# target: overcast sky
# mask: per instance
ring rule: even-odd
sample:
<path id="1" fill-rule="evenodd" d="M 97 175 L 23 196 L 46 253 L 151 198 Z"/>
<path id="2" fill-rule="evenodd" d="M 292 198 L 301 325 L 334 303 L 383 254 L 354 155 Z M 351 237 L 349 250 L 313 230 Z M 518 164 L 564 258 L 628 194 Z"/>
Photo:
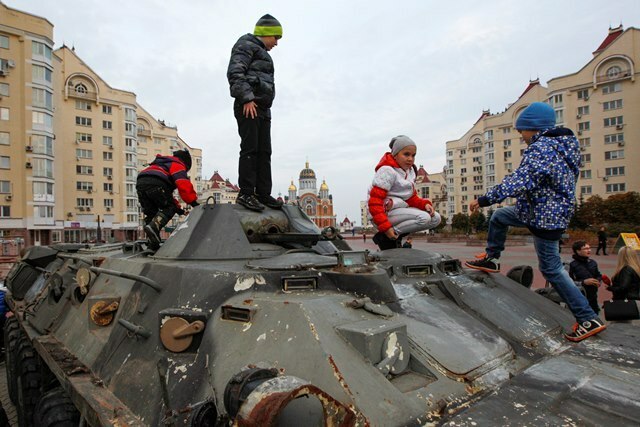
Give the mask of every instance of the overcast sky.
<path id="1" fill-rule="evenodd" d="M 359 200 L 364 200 L 375 166 L 393 135 L 406 134 L 418 143 L 417 161 L 430 173 L 440 172 L 445 164 L 445 141 L 460 138 L 487 108 L 493 113 L 502 111 L 521 94 L 530 80 L 539 77 L 544 86 L 550 78 L 576 71 L 587 63 L 611 26 L 640 27 L 640 0 L 606 2 L 599 0 L 478 1 L 278 0 L 183 0 L 1 0 L 8 6 L 47 18 L 54 26 L 55 47 L 74 45 L 77 55 L 114 88 L 136 92 L 139 104 L 157 118 L 178 126 L 179 135 L 191 146 L 203 149 L 203 175 L 206 180 L 217 170 L 236 184 L 239 141 L 226 74 L 231 47 L 240 36 L 253 30 L 257 18 L 269 12 L 283 24 L 284 36 L 271 52 L 275 65 L 277 94 L 272 111 L 273 193 L 286 195 L 291 178 L 298 186 L 298 176 L 307 158 L 320 181 L 326 178 L 339 222 L 347 215 L 359 224 Z"/>

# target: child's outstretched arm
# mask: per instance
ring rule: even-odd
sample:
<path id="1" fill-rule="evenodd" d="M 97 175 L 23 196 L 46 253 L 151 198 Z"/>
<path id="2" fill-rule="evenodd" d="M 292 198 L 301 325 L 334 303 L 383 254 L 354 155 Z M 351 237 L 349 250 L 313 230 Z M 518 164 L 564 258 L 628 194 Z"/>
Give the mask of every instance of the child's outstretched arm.
<path id="1" fill-rule="evenodd" d="M 432 203 L 429 198 L 422 198 L 417 195 L 417 191 L 414 189 L 412 196 L 406 200 L 407 204 L 411 207 L 426 211 L 430 214 L 433 214 L 433 210 Z"/>

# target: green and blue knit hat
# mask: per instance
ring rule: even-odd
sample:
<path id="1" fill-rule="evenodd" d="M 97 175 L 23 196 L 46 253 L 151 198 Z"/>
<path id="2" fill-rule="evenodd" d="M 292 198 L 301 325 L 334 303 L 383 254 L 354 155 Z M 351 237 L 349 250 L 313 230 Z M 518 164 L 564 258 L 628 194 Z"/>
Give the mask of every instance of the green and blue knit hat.
<path id="1" fill-rule="evenodd" d="M 266 14 L 259 19 L 256 24 L 254 31 L 254 36 L 274 36 L 277 38 L 282 38 L 282 27 L 278 20 L 272 16 L 268 14 Z"/>

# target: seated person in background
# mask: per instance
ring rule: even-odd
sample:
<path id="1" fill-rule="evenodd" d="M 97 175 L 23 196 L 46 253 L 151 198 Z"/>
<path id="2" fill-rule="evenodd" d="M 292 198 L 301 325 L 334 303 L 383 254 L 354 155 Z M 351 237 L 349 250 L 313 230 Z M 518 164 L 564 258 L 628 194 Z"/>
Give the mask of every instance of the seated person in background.
<path id="1" fill-rule="evenodd" d="M 625 245 L 618 251 L 618 260 L 616 270 L 612 278 L 612 285 L 607 288 L 613 295 L 613 300 L 640 300 L 640 263 L 637 255 L 634 249 Z"/>
<path id="2" fill-rule="evenodd" d="M 600 309 L 598 302 L 598 288 L 603 280 L 603 276 L 599 270 L 596 261 L 590 258 L 591 252 L 590 245 L 581 240 L 576 242 L 572 245 L 573 253 L 573 260 L 570 264 L 569 275 L 578 285 L 582 285 L 585 290 L 586 296 L 589 304 L 595 313 L 599 313 Z"/>
<path id="3" fill-rule="evenodd" d="M 404 248 L 412 248 L 412 237 L 408 237 L 405 242 L 402 246 Z"/>
<path id="4" fill-rule="evenodd" d="M 430 200 L 418 196 L 414 185 L 417 169 L 414 163 L 417 149 L 415 142 L 407 136 L 401 135 L 392 139 L 389 145 L 390 151 L 384 154 L 375 169 L 376 173 L 368 193 L 368 210 L 373 222 L 378 230 L 373 240 L 381 250 L 401 247 L 401 237 L 410 233 L 434 228 L 438 226 L 441 220 L 440 216 L 433 208 Z"/>

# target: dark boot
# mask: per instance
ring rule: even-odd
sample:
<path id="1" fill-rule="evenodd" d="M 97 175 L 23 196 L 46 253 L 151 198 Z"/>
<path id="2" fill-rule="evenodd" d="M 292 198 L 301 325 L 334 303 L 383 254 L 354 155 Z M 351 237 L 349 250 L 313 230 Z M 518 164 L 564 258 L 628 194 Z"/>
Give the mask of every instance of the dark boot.
<path id="1" fill-rule="evenodd" d="M 160 232 L 169 221 L 171 219 L 162 212 L 157 212 L 156 214 L 146 226 L 145 224 L 144 230 L 147 236 L 150 249 L 156 250 L 160 247 L 161 241 Z"/>
<path id="2" fill-rule="evenodd" d="M 379 232 L 373 236 L 373 242 L 381 249 L 379 250 L 384 250 L 398 248 L 398 239 L 391 239 L 383 233 Z"/>

